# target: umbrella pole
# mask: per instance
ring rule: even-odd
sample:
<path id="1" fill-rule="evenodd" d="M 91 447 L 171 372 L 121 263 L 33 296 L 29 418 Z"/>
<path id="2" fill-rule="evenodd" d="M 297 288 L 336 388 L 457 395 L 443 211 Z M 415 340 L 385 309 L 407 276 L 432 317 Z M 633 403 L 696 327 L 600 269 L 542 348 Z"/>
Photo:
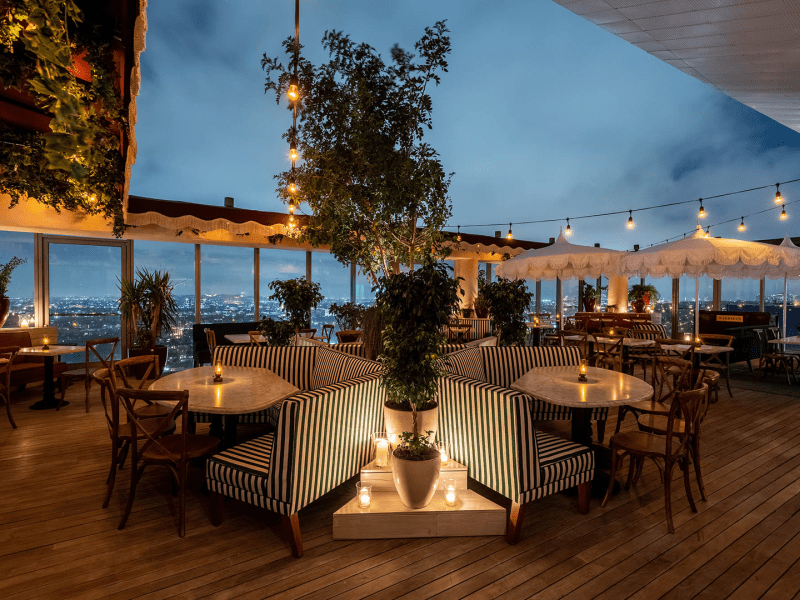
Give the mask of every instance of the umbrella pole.
<path id="1" fill-rule="evenodd" d="M 695 314 L 695 323 L 694 332 L 696 338 L 699 334 L 699 276 L 696 280 L 696 291 Z"/>
<path id="2" fill-rule="evenodd" d="M 782 336 L 785 338 L 787 329 L 786 325 L 787 319 L 787 299 L 788 279 L 786 274 L 784 277 L 783 308 Z"/>

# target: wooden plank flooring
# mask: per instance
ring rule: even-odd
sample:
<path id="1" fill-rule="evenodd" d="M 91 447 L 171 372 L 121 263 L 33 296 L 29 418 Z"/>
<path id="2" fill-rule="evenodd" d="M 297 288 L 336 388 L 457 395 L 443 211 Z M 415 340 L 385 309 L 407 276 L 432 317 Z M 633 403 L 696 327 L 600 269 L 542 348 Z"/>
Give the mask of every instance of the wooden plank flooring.
<path id="1" fill-rule="evenodd" d="M 200 492 L 203 474 L 194 470 L 187 502 L 187 537 L 178 538 L 176 507 L 166 472 L 154 468 L 144 475 L 126 529 L 116 530 L 127 497 L 129 468 L 120 472 L 110 508 L 101 509 L 109 460 L 109 443 L 103 413 L 95 390 L 90 414 L 84 412 L 82 385 L 67 391 L 71 404 L 60 412 L 27 410 L 41 392 L 40 386 L 15 395 L 13 409 L 19 428 L 13 431 L 0 410 L 0 599 L 45 599 L 344 598 L 408 599 L 501 598 L 645 599 L 800 598 L 800 386 L 789 387 L 778 377 L 760 384 L 740 369 L 734 380 L 734 399 L 723 392 L 704 422 L 702 459 L 708 502 L 697 501 L 699 513 L 691 512 L 679 477 L 673 485 L 674 536 L 666 532 L 662 488 L 656 468 L 648 463 L 638 486 L 615 496 L 604 510 L 594 498 L 589 515 L 578 514 L 575 498 L 559 494 L 536 502 L 527 513 L 521 543 L 509 547 L 501 537 L 336 541 L 331 536 L 332 515 L 353 493 L 349 481 L 300 512 L 306 556 L 294 560 L 276 516 L 234 501 L 226 502 L 223 526 L 210 525 L 208 499 Z M 471 481 L 471 487 L 505 506 L 509 503 Z M 613 417 L 607 425 L 607 438 L 616 427 Z"/>

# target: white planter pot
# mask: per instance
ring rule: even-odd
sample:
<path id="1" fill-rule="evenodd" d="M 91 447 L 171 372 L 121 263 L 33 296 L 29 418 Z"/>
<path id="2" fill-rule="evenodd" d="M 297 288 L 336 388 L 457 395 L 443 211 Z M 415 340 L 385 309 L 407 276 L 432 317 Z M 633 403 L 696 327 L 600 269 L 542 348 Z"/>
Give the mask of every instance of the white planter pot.
<path id="1" fill-rule="evenodd" d="M 440 474 L 441 460 L 439 455 L 432 459 L 421 461 L 411 461 L 400 459 L 395 456 L 392 457 L 393 480 L 397 491 L 403 504 L 412 509 L 424 508 L 430 502 L 436 490 Z"/>
<path id="2" fill-rule="evenodd" d="M 400 444 L 400 435 L 404 432 L 412 432 L 413 428 L 413 419 L 411 411 L 403 411 L 388 407 L 384 403 L 384 411 L 385 429 L 392 449 L 394 449 Z M 433 436 L 431 441 L 434 441 L 438 432 L 438 406 L 431 409 L 423 411 L 418 411 L 417 415 L 418 429 L 419 435 L 424 435 L 426 431 L 433 431 Z"/>

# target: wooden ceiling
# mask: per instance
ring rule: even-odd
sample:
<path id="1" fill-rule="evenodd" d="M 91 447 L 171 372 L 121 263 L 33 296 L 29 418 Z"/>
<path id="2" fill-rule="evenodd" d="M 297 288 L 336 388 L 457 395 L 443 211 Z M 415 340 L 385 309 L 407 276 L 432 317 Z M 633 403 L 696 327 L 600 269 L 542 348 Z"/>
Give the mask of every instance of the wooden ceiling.
<path id="1" fill-rule="evenodd" d="M 800 131 L 800 0 L 552 0 L 557 3 L 680 70 L 714 87 L 725 94 L 796 131 Z"/>

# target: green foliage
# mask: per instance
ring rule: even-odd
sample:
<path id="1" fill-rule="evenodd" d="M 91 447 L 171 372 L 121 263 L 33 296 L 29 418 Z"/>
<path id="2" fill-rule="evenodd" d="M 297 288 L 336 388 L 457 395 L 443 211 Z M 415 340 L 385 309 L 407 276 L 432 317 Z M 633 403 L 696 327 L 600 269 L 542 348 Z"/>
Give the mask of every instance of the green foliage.
<path id="1" fill-rule="evenodd" d="M 292 323 L 288 321 L 277 321 L 271 318 L 262 316 L 257 327 L 266 341 L 266 346 L 292 346 L 294 342 L 295 329 Z"/>
<path id="2" fill-rule="evenodd" d="M 278 280 L 272 281 L 268 287 L 275 292 L 268 299 L 280 301 L 292 325 L 296 329 L 310 328 L 311 312 L 324 298 L 320 292 L 320 285 L 303 278 L 297 278 L 282 281 Z"/>
<path id="3" fill-rule="evenodd" d="M 296 143 L 302 159 L 294 170 L 277 174 L 279 196 L 286 202 L 307 202 L 311 210 L 310 224 L 303 232 L 305 240 L 316 246 L 327 245 L 339 262 L 355 262 L 374 283 L 380 273 L 387 277 L 392 271 L 392 260 L 411 266 L 420 255 L 447 256 L 442 229 L 452 211 L 448 193 L 451 177 L 444 172 L 437 152 L 423 140 L 424 131 L 432 129 L 432 103 L 427 86 L 440 83 L 439 73 L 447 71 L 446 57 L 451 47 L 444 21 L 430 27 L 414 46 L 419 58 L 395 45 L 391 50 L 391 63 L 387 65 L 375 49 L 366 44 L 356 44 L 340 31 L 326 32 L 321 43 L 331 60 L 317 67 L 302 57 L 298 59 L 301 100 L 297 131 L 291 128 L 283 137 Z M 289 69 L 265 54 L 261 64 L 267 74 L 265 92 L 273 90 L 279 104 L 284 97 L 293 70 L 294 42 L 291 37 L 284 42 L 285 52 L 292 57 Z M 286 188 L 291 179 L 299 185 L 299 193 L 292 197 Z"/>
<path id="4" fill-rule="evenodd" d="M 486 278 L 484 270 L 479 270 L 478 275 L 478 292 L 473 303 L 473 307 L 475 312 L 475 316 L 479 318 L 487 318 L 489 310 L 489 305 L 486 297 L 484 291 L 486 284 Z"/>
<path id="5" fill-rule="evenodd" d="M 410 405 L 413 412 L 415 435 L 416 431 L 416 411 L 432 407 L 437 391 L 437 379 L 444 374 L 440 361 L 440 345 L 446 343 L 446 337 L 443 332 L 458 301 L 458 279 L 450 277 L 447 264 L 427 260 L 421 267 L 411 272 L 381 277 L 375 303 L 384 314 L 383 352 L 379 358 L 384 366 L 382 381 L 387 393 L 387 403 L 391 406 L 401 407 Z"/>
<path id="6" fill-rule="evenodd" d="M 649 284 L 645 285 L 639 284 L 635 284 L 630 287 L 628 295 L 628 301 L 631 302 L 642 300 L 644 295 L 648 293 L 650 294 L 650 303 L 654 304 L 660 297 L 658 292 L 654 286 Z"/>
<path id="7" fill-rule="evenodd" d="M 25 196 L 56 209 L 101 214 L 113 221 L 113 233 L 119 237 L 125 230 L 122 213 L 122 199 L 124 188 L 124 162 L 119 140 L 127 126 L 120 102 L 120 94 L 112 47 L 116 25 L 100 6 L 85 1 L 41 0 L 17 0 L 5 9 L 4 18 L 0 22 L 0 80 L 5 87 L 17 89 L 31 95 L 39 108 L 52 118 L 49 132 L 32 131 L 0 124 L 0 191 L 10 195 L 12 208 Z M 79 81 L 72 72 L 73 56 L 81 54 L 91 68 L 91 82 Z"/>
<path id="8" fill-rule="evenodd" d="M 601 298 L 602 291 L 607 290 L 607 286 L 601 286 L 596 288 L 589 284 L 585 284 L 583 294 L 584 298 L 588 298 L 589 299 L 593 298 L 599 301 Z"/>
<path id="9" fill-rule="evenodd" d="M 403 432 L 400 436 L 400 443 L 394 452 L 395 456 L 403 460 L 421 461 L 435 458 L 439 455 L 439 451 L 434 441 L 434 431 L 426 431 L 424 435 L 416 436 L 409 432 Z"/>
<path id="10" fill-rule="evenodd" d="M 173 287 L 168 272 L 161 272 L 157 270 L 151 273 L 146 269 L 137 269 L 138 281 L 123 279 L 119 283 L 120 294 L 119 305 L 121 313 L 134 324 L 135 332 L 134 347 L 151 350 L 163 333 L 169 334 L 176 323 L 178 308 L 172 294 Z"/>
<path id="11" fill-rule="evenodd" d="M 20 265 L 26 263 L 28 259 L 21 259 L 15 256 L 11 260 L 0 267 L 0 297 L 6 297 L 7 293 L 7 288 L 9 284 L 11 275 L 14 269 Z"/>
<path id="12" fill-rule="evenodd" d="M 329 309 L 330 313 L 334 315 L 337 324 L 340 330 L 356 330 L 361 329 L 366 309 L 363 305 L 351 302 L 348 302 L 341 305 L 335 303 L 331 305 Z"/>
<path id="13" fill-rule="evenodd" d="M 524 345 L 527 334 L 527 309 L 534 295 L 528 291 L 524 280 L 510 280 L 499 277 L 496 281 L 485 284 L 483 292 L 489 305 L 494 332 L 498 337 L 498 346 Z"/>

